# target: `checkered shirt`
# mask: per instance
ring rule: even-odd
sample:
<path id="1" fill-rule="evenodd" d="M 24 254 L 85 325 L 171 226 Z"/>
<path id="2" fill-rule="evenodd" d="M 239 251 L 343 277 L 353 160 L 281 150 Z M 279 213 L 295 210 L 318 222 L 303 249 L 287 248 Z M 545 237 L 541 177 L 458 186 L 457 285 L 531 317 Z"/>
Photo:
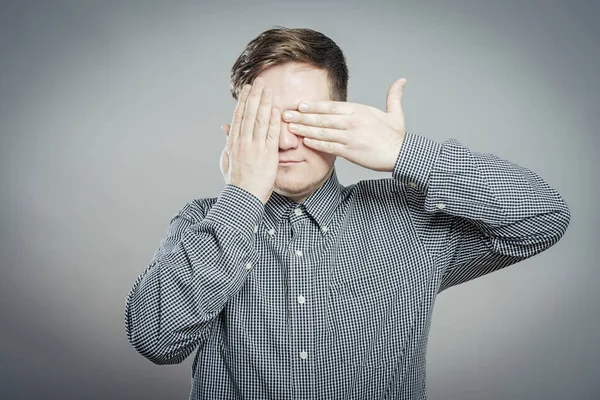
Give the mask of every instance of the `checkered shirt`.
<path id="1" fill-rule="evenodd" d="M 361 181 L 346 187 L 339 183 L 334 167 L 331 177 L 301 204 L 275 193 L 264 206 L 259 199 L 238 186 L 226 185 L 216 198 L 191 199 L 174 216 L 153 258 L 134 284 L 126 299 L 125 320 L 127 338 L 139 353 L 155 364 L 177 364 L 194 352 L 190 399 L 426 399 L 426 348 L 434 302 L 440 291 L 530 258 L 557 243 L 569 225 L 570 212 L 562 196 L 533 171 L 490 154 L 473 152 L 452 138 L 442 143 L 408 132 L 390 178 Z"/>

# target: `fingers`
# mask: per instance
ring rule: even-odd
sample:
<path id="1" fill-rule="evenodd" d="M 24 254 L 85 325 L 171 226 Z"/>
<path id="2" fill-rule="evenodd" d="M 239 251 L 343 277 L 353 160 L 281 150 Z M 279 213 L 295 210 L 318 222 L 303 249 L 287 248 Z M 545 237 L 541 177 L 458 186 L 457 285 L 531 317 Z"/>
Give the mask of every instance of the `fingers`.
<path id="1" fill-rule="evenodd" d="M 247 100 L 251 86 L 252 85 L 247 84 L 242 88 L 234 113 L 231 126 L 229 132 L 232 139 L 238 137 L 240 133 L 242 123 Z"/>
<path id="2" fill-rule="evenodd" d="M 327 128 L 319 128 L 305 125 L 289 124 L 289 130 L 293 133 L 300 136 L 315 139 L 322 141 L 333 142 L 344 144 L 348 144 L 350 137 L 344 130 L 333 129 Z"/>
<path id="3" fill-rule="evenodd" d="M 259 108 L 263 90 L 264 82 L 263 78 L 256 78 L 252 86 L 246 102 L 240 133 L 240 137 L 250 140 L 252 139 L 256 120 L 257 113 Z"/>
<path id="4" fill-rule="evenodd" d="M 346 102 L 332 101 L 302 101 L 298 106 L 298 111 L 305 113 L 324 114 L 334 114 L 349 115 L 354 114 L 355 110 L 354 104 Z"/>
<path id="5" fill-rule="evenodd" d="M 264 141 L 268 131 L 270 125 L 272 102 L 272 90 L 269 88 L 265 88 L 262 95 L 255 122 L 254 126 L 253 139 L 258 140 Z"/>
<path id="6" fill-rule="evenodd" d="M 353 120 L 352 116 L 346 115 L 313 114 L 306 114 L 289 110 L 284 112 L 283 118 L 287 122 L 292 122 L 304 125 L 322 128 L 347 129 L 351 128 L 351 121 Z"/>
<path id="7" fill-rule="evenodd" d="M 245 85 L 241 91 L 238 103 L 234 112 L 234 117 L 231 125 L 224 124 L 220 126 L 230 141 L 234 141 L 239 138 L 244 138 L 250 140 L 256 140 L 260 142 L 265 142 L 265 148 L 278 148 L 278 144 L 281 126 L 281 112 L 275 107 L 273 107 L 273 92 L 271 88 L 265 88 L 263 78 L 257 78 L 252 85 Z"/>
<path id="8" fill-rule="evenodd" d="M 269 125 L 266 140 L 266 148 L 271 149 L 278 149 L 279 144 L 278 144 L 280 133 L 281 121 L 281 117 L 279 109 L 274 106 L 271 110 Z"/>

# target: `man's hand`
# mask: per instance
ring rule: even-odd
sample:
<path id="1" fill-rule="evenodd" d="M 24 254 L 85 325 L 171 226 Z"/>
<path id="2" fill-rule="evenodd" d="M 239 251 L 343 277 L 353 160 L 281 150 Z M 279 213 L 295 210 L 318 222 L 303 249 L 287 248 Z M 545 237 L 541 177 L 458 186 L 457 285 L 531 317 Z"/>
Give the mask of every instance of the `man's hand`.
<path id="1" fill-rule="evenodd" d="M 232 184 L 240 187 L 255 195 L 265 204 L 271 195 L 278 169 L 279 159 L 279 140 L 281 119 L 279 110 L 272 106 L 272 90 L 268 88 L 263 89 L 265 81 L 261 78 L 257 78 L 252 85 L 245 85 L 241 92 L 234 113 L 231 125 L 225 125 L 221 127 L 227 135 L 226 145 L 221 155 L 220 163 L 221 171 L 227 184 Z"/>
<path id="2" fill-rule="evenodd" d="M 407 79 L 400 79 L 390 86 L 387 97 L 387 113 L 376 108 L 356 103 L 325 101 L 304 101 L 299 103 L 298 110 L 286 110 L 283 116 L 284 120 L 290 123 L 289 128 L 291 132 L 304 137 L 303 141 L 305 145 L 316 150 L 343 157 L 349 161 L 366 168 L 382 172 L 392 172 L 406 134 L 404 116 L 401 105 L 402 94 Z M 306 108 L 302 109 L 302 104 L 307 104 Z"/>

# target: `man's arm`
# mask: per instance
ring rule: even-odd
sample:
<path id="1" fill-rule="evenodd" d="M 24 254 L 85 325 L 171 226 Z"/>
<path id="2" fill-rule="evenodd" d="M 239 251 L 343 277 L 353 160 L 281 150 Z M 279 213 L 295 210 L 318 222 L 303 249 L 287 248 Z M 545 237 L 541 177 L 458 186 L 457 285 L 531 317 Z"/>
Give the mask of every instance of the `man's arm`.
<path id="1" fill-rule="evenodd" d="M 227 185 L 212 207 L 204 200 L 190 202 L 172 219 L 167 233 L 147 268 L 138 278 L 127 296 L 125 312 L 126 333 L 130 342 L 139 353 L 156 364 L 173 364 L 182 362 L 194 349 L 208 338 L 212 324 L 230 298 L 240 291 L 248 273 L 258 258 L 254 245 L 254 228 L 262 218 L 264 206 L 257 197 L 234 185 Z"/>
<path id="2" fill-rule="evenodd" d="M 528 169 L 487 153 L 476 153 L 463 146 L 456 139 L 449 139 L 441 144 L 419 135 L 407 133 L 392 173 L 394 178 L 404 184 L 408 198 L 413 202 L 418 201 L 418 207 L 429 214 L 442 213 L 452 217 L 451 229 L 446 237 L 447 245 L 437 257 L 442 257 L 445 270 L 440 290 L 465 282 L 528 258 L 549 248 L 563 236 L 570 222 L 570 210 L 560 194 L 535 173 Z M 423 229 L 421 235 L 429 235 Z"/>
<path id="3" fill-rule="evenodd" d="M 415 228 L 419 231 L 421 238 L 445 271 L 441 289 L 475 278 L 532 256 L 550 247 L 562 237 L 570 221 L 570 211 L 561 196 L 535 173 L 491 154 L 474 153 L 453 138 L 441 144 L 407 132 L 401 103 L 406 79 L 399 79 L 389 87 L 385 112 L 363 104 L 333 101 L 301 101 L 296 109 L 286 110 L 283 115 L 291 131 L 303 137 L 304 144 L 313 149 L 342 157 L 358 165 L 377 171 L 390 171 L 395 179 L 406 184 L 407 199 L 416 209 L 415 221 L 420 221 L 423 213 L 443 215 Z"/>
<path id="4" fill-rule="evenodd" d="M 211 326 L 229 299 L 241 290 L 248 272 L 259 257 L 254 246 L 254 235 L 264 212 L 264 206 L 272 192 L 278 166 L 278 145 L 280 126 L 280 111 L 272 105 L 273 94 L 271 88 L 264 88 L 264 79 L 259 77 L 251 84 L 244 85 L 235 109 L 231 127 L 227 132 L 226 146 L 221 156 L 221 168 L 226 185 L 215 203 L 210 208 L 207 200 L 189 203 L 172 220 L 167 234 L 147 269 L 136 281 L 127 298 L 125 322 L 128 339 L 143 356 L 158 364 L 170 364 L 182 362 L 193 349 L 207 339 Z"/>

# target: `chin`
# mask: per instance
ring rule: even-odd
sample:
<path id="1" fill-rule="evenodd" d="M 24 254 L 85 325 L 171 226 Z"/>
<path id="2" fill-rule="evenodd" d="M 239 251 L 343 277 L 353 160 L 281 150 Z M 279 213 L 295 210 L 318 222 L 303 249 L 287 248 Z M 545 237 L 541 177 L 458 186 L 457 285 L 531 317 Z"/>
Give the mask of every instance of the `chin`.
<path id="1" fill-rule="evenodd" d="M 317 176 L 315 176 L 314 168 L 296 168 L 292 167 L 284 167 L 279 169 L 274 186 L 274 190 L 281 195 L 289 197 L 306 196 L 311 194 L 317 187 L 321 185 L 325 177 L 329 175 L 331 167 Z"/>
<path id="2" fill-rule="evenodd" d="M 290 179 L 288 176 L 284 178 L 278 178 L 275 183 L 274 187 L 275 191 L 282 195 L 287 196 L 295 196 L 304 194 L 310 191 L 314 184 L 311 182 L 303 180 Z"/>

